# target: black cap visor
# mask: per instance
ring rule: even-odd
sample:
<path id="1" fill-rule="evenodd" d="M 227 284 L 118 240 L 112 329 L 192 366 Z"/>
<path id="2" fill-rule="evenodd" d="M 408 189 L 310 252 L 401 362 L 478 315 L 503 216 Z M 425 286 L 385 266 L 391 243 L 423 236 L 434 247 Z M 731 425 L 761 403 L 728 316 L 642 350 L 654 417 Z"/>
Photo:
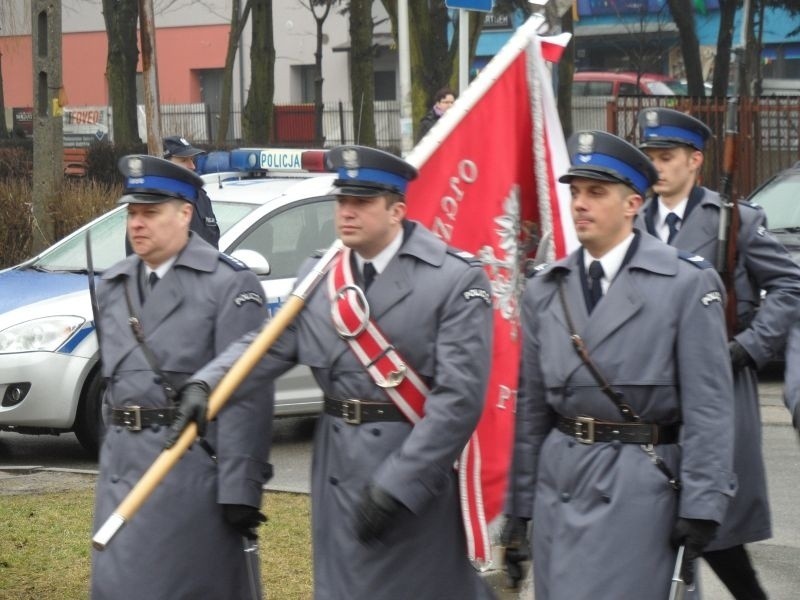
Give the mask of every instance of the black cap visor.
<path id="1" fill-rule="evenodd" d="M 338 179 L 334 181 L 334 186 L 330 193 L 334 195 L 362 197 L 374 197 L 384 195 L 390 193 L 404 195 L 395 187 L 369 182 L 359 182 Z"/>
<path id="2" fill-rule="evenodd" d="M 629 186 L 633 185 L 624 178 L 608 170 L 598 168 L 578 167 L 571 167 L 567 173 L 558 178 L 560 183 L 568 183 L 576 178 L 583 178 L 603 181 L 615 183 L 621 183 Z"/>
<path id="3" fill-rule="evenodd" d="M 205 151 L 194 147 L 180 147 L 173 150 L 171 149 L 167 150 L 164 155 L 165 158 L 177 157 L 180 158 L 194 157 L 201 154 L 205 154 Z"/>
<path id="4" fill-rule="evenodd" d="M 700 149 L 685 140 L 665 138 L 661 138 L 657 139 L 652 139 L 644 141 L 638 145 L 638 149 L 649 149 L 647 148 L 658 149 L 673 148 L 682 146 L 698 150 Z"/>

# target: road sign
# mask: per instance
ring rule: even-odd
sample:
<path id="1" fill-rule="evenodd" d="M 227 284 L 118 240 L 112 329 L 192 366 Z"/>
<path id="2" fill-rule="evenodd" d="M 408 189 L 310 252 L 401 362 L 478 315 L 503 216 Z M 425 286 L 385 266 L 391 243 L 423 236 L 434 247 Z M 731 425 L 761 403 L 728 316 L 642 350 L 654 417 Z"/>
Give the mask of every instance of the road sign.
<path id="1" fill-rule="evenodd" d="M 447 8 L 469 10 L 487 12 L 492 12 L 493 8 L 493 0 L 446 0 L 445 3 Z"/>

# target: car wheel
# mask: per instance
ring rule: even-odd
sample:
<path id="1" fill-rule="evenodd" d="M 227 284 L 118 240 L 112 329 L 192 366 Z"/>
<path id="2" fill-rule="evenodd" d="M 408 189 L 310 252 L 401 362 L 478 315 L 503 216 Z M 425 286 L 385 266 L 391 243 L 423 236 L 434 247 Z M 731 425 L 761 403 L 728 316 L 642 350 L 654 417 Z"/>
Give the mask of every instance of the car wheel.
<path id="1" fill-rule="evenodd" d="M 98 367 L 92 371 L 84 387 L 78 407 L 74 427 L 74 431 L 78 440 L 85 450 L 93 456 L 97 456 L 105 431 L 105 426 L 102 416 L 102 403 L 106 385 Z"/>

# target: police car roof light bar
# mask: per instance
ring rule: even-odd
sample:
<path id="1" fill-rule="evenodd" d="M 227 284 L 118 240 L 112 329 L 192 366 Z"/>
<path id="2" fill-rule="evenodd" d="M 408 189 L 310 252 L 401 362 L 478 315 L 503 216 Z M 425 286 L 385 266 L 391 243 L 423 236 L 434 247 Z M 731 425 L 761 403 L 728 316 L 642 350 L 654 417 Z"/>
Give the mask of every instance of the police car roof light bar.
<path id="1" fill-rule="evenodd" d="M 324 172 L 328 171 L 325 158 L 326 150 L 312 150 L 269 148 L 244 148 L 230 151 L 230 165 L 233 170 L 253 173 L 264 172 Z"/>

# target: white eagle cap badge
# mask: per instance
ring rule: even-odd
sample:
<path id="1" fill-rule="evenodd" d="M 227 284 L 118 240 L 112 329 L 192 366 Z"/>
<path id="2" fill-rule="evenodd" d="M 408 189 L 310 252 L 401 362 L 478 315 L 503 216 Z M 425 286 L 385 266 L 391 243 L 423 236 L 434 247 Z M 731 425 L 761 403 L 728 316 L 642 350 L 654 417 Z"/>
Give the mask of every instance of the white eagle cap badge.
<path id="1" fill-rule="evenodd" d="M 354 178 L 358 176 L 359 163 L 357 150 L 353 149 L 346 149 L 342 151 L 342 158 L 343 164 L 347 171 L 348 176 Z"/>
<path id="2" fill-rule="evenodd" d="M 653 110 L 648 110 L 645 114 L 645 121 L 647 127 L 655 127 L 659 126 L 659 116 L 657 111 Z"/>
<path id="3" fill-rule="evenodd" d="M 127 162 L 129 173 L 129 177 L 132 177 L 136 178 L 144 176 L 144 167 L 142 159 L 138 157 L 130 157 Z"/>
<path id="4" fill-rule="evenodd" d="M 594 152 L 594 135 L 591 133 L 580 133 L 578 139 L 578 145 L 577 149 L 578 153 L 583 154 L 590 154 Z"/>

